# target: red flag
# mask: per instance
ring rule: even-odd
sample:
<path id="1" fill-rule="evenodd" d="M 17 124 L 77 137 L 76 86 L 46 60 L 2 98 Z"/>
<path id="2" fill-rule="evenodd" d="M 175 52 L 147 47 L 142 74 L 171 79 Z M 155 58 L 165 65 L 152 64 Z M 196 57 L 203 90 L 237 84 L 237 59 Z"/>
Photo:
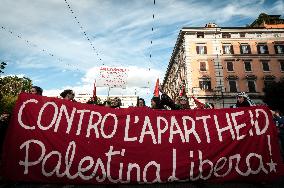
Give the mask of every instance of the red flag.
<path id="1" fill-rule="evenodd" d="M 154 95 L 155 97 L 159 97 L 159 77 L 156 82 L 155 88 L 154 91 Z"/>
<path id="2" fill-rule="evenodd" d="M 197 106 L 197 109 L 204 109 L 205 108 L 205 104 L 200 101 L 197 99 L 192 95 L 192 97 L 194 101 Z"/>
<path id="3" fill-rule="evenodd" d="M 179 96 L 184 96 L 185 94 L 185 89 L 184 85 L 183 85 L 181 90 L 179 94 Z"/>

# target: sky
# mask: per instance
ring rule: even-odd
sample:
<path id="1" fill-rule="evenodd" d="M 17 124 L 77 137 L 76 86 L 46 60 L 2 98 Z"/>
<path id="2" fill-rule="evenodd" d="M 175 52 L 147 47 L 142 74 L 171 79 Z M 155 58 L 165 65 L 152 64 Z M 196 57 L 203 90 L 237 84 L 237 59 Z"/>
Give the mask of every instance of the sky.
<path id="1" fill-rule="evenodd" d="M 253 22 L 260 13 L 275 14 L 284 16 L 284 0 L 210 0 L 154 0 L 138 0 L 27 0 L 0 0 L 0 60 L 9 63 L 1 76 L 16 75 L 21 77 L 25 76 L 31 79 L 33 84 L 43 88 L 45 96 L 57 96 L 65 89 L 73 89 L 76 94 L 83 93 L 92 93 L 94 81 L 99 78 L 99 69 L 103 66 L 128 68 L 128 75 L 126 88 L 111 88 L 109 95 L 137 95 L 146 99 L 148 105 L 152 96 L 157 78 L 162 82 L 179 32 L 183 27 L 202 27 L 209 22 L 213 22 L 222 27 L 239 26 L 245 26 Z M 97 87 L 97 96 L 108 94 L 108 87 Z"/>

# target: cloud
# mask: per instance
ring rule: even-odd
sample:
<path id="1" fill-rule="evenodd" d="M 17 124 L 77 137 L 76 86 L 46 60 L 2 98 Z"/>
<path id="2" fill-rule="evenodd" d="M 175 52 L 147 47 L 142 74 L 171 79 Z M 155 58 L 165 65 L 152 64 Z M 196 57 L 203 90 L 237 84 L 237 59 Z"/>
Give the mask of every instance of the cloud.
<path id="1" fill-rule="evenodd" d="M 16 74 L 18 75 L 13 74 L 9 74 L 7 75 L 3 76 L 5 75 L 0 75 L 1 78 L 5 77 L 8 76 L 6 77 L 10 76 L 14 77 L 15 76 L 20 78 L 27 77 L 23 74 Z"/>
<path id="2" fill-rule="evenodd" d="M 161 83 L 163 76 L 163 72 L 160 70 L 143 68 L 135 66 L 130 66 L 128 73 L 127 86 L 125 89 L 119 88 L 110 88 L 110 94 L 113 95 L 127 96 L 127 95 L 131 96 L 136 95 L 145 99 L 146 99 L 147 103 L 149 104 L 156 81 L 157 78 L 159 78 Z M 64 86 L 58 89 L 52 89 L 44 90 L 44 96 L 58 96 L 65 89 L 73 89 L 76 94 L 92 94 L 93 89 L 95 80 L 99 78 L 99 67 L 93 67 L 88 70 L 81 80 L 81 84 L 76 86 Z M 97 87 L 97 95 L 100 96 L 100 95 L 105 96 L 108 94 L 108 88 L 104 87 Z"/>

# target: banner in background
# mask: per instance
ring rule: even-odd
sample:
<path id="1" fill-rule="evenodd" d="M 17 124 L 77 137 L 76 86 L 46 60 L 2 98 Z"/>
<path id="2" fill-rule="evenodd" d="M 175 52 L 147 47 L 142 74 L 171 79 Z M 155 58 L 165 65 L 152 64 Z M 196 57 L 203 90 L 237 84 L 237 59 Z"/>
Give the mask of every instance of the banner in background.
<path id="1" fill-rule="evenodd" d="M 8 180 L 78 184 L 117 183 L 151 183 L 177 181 L 255 181 L 273 180 L 283 175 L 283 163 L 280 155 L 277 131 L 268 107 L 235 108 L 231 109 L 189 110 L 170 111 L 162 110 L 153 110 L 146 107 L 134 107 L 126 109 L 116 109 L 67 101 L 65 100 L 22 93 L 18 98 L 4 144 L 3 157 L 3 174 Z"/>
<path id="2" fill-rule="evenodd" d="M 97 81 L 97 86 L 100 87 L 121 88 L 126 88 L 128 73 L 128 69 L 124 68 L 116 67 L 100 67 L 100 72 L 99 77 Z"/>

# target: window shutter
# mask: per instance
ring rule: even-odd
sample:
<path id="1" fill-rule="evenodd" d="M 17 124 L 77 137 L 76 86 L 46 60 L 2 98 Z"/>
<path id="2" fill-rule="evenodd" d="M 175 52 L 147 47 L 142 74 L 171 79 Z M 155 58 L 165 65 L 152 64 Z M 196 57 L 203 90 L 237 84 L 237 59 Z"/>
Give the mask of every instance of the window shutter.
<path id="1" fill-rule="evenodd" d="M 267 45 L 264 46 L 265 52 L 265 54 L 269 54 L 268 47 Z"/>
<path id="2" fill-rule="evenodd" d="M 248 53 L 251 54 L 251 50 L 250 45 L 246 46 L 248 47 Z"/>
<path id="3" fill-rule="evenodd" d="M 258 44 L 257 47 L 258 54 L 262 54 L 260 52 L 260 46 Z"/>
<path id="4" fill-rule="evenodd" d="M 234 54 L 233 44 L 232 46 L 231 44 L 230 49 L 231 54 Z"/>
<path id="5" fill-rule="evenodd" d="M 278 54 L 277 45 L 274 45 L 275 53 Z"/>
<path id="6" fill-rule="evenodd" d="M 199 46 L 196 46 L 196 53 L 199 54 Z"/>
<path id="7" fill-rule="evenodd" d="M 204 46 L 204 54 L 207 54 L 207 46 Z"/>
<path id="8" fill-rule="evenodd" d="M 241 46 L 240 44 L 240 53 L 243 54 L 242 44 Z"/>

